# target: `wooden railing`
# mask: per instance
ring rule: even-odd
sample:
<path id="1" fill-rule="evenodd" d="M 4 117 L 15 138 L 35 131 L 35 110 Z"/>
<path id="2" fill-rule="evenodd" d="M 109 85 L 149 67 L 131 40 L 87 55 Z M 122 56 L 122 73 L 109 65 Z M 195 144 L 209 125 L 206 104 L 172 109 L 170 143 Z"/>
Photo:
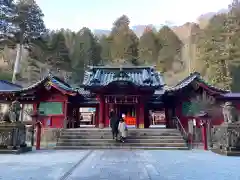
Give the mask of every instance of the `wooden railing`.
<path id="1" fill-rule="evenodd" d="M 178 117 L 173 117 L 173 121 L 176 129 L 177 128 L 179 130 L 184 139 L 187 143 L 189 146 L 189 135 L 186 131 Z"/>

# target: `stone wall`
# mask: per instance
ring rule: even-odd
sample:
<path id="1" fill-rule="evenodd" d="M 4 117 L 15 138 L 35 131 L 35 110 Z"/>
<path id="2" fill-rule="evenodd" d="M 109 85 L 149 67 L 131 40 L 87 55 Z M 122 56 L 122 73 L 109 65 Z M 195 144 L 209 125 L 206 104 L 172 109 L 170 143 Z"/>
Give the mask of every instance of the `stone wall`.
<path id="1" fill-rule="evenodd" d="M 240 151 L 240 124 L 236 123 L 231 123 L 227 124 L 227 123 L 219 126 L 215 126 L 213 130 L 213 140 L 215 147 L 221 150 L 225 151 L 229 151 L 236 150 Z"/>
<path id="2" fill-rule="evenodd" d="M 1 123 L 0 126 L 0 149 L 19 149 L 20 147 L 24 147 L 27 145 L 25 144 L 26 138 L 26 130 L 25 125 L 17 122 L 15 123 Z"/>
<path id="3" fill-rule="evenodd" d="M 41 141 L 41 149 L 51 149 L 55 147 L 61 133 L 62 129 L 56 128 L 42 128 Z M 30 126 L 28 127 L 27 128 L 27 144 L 31 144 L 31 140 L 33 135 L 32 131 L 32 127 Z M 36 144 L 36 129 L 34 129 L 34 147 Z"/>
<path id="4" fill-rule="evenodd" d="M 53 148 L 56 146 L 56 142 L 57 143 L 60 136 L 60 134 L 62 130 L 63 129 L 55 128 L 44 128 L 42 129 L 41 144 L 41 148 L 45 148 L 50 149 L 48 148 Z"/>

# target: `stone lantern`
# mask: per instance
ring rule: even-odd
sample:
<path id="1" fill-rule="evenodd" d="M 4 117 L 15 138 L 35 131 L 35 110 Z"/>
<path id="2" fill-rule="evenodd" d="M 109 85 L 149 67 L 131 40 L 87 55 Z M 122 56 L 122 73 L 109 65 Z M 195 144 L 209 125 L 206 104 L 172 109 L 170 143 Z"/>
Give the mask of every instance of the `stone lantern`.
<path id="1" fill-rule="evenodd" d="M 213 138 L 215 142 L 215 146 L 213 150 L 211 151 L 213 151 L 220 154 L 232 156 L 239 156 L 240 154 L 240 121 L 238 120 L 239 112 L 238 112 L 236 107 L 235 106 L 232 102 L 226 102 L 223 106 L 223 112 L 224 122 L 220 125 L 214 126 L 213 131 Z"/>

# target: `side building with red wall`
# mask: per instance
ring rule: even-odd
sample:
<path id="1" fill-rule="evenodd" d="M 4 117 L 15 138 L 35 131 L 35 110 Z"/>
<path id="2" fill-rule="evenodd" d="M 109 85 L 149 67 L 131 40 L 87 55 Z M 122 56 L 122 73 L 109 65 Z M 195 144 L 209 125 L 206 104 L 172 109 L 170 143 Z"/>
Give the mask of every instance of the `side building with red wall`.
<path id="1" fill-rule="evenodd" d="M 30 118 L 27 119 L 23 116 L 27 114 L 29 117 L 31 113 L 36 112 L 40 115 L 38 118 L 42 123 L 43 127 L 56 128 L 62 128 L 67 125 L 64 124 L 67 117 L 71 117 L 71 112 L 74 107 L 69 100 L 71 97 L 78 98 L 80 102 L 82 97 L 78 94 L 77 90 L 75 90 L 69 85 L 63 81 L 50 74 L 38 82 L 26 88 L 6 89 L 0 89 L 0 100 L 8 105 L 13 101 L 17 99 L 21 103 L 22 109 L 22 114 L 20 118 L 27 123 L 32 123 Z"/>
<path id="2" fill-rule="evenodd" d="M 202 103 L 205 102 L 207 108 L 207 105 L 212 104 L 211 109 L 212 113 L 211 122 L 212 125 L 219 125 L 224 121 L 221 108 L 222 102 L 217 99 L 220 95 L 228 93 L 229 91 L 217 88 L 209 84 L 201 77 L 199 73 L 195 72 L 180 82 L 176 85 L 172 87 L 166 88 L 165 95 L 164 93 L 165 104 L 170 104 L 169 106 L 174 109 L 174 116 L 178 117 L 181 123 L 186 130 L 188 130 L 188 124 L 189 120 L 196 119 L 196 125 L 199 126 L 201 120 L 196 116 L 199 110 L 208 112 L 210 109 L 203 109 L 203 107 L 198 107 L 194 108 L 194 103 L 198 104 L 198 102 Z"/>

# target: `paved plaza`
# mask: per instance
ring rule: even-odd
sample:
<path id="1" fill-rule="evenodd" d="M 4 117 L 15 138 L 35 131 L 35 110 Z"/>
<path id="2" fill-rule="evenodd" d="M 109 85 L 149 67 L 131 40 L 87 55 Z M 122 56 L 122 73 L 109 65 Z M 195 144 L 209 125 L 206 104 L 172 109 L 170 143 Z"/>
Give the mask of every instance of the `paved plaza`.
<path id="1" fill-rule="evenodd" d="M 214 154 L 214 153 L 197 150 L 193 151 L 166 151 L 141 151 L 119 150 L 98 150 L 92 151 L 88 150 L 82 151 L 58 151 L 51 150 L 47 151 L 34 151 L 30 153 L 19 155 L 0 155 L 0 179 L 3 180 L 136 180 L 150 180 L 206 180 L 240 180 L 240 173 L 239 169 L 240 165 L 240 157 L 228 157 Z"/>

